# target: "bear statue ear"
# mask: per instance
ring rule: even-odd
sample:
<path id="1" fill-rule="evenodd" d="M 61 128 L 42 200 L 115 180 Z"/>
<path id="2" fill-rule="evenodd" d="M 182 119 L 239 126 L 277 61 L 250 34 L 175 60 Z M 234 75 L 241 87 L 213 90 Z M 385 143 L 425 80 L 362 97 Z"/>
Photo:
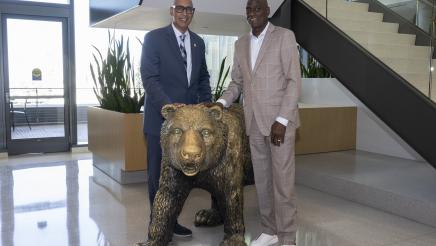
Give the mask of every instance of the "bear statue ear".
<path id="1" fill-rule="evenodd" d="M 217 105 L 215 105 L 211 107 L 210 106 L 209 111 L 213 118 L 217 120 L 221 120 L 223 115 L 223 111 L 221 107 Z"/>
<path id="2" fill-rule="evenodd" d="M 166 119 L 171 119 L 174 115 L 178 108 L 178 106 L 174 104 L 166 104 L 168 105 L 164 105 L 161 111 L 162 116 Z"/>

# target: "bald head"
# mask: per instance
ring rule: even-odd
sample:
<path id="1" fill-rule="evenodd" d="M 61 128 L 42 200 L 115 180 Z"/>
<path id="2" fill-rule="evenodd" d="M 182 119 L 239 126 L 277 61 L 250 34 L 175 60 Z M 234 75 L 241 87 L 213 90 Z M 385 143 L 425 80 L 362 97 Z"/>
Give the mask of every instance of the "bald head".
<path id="1" fill-rule="evenodd" d="M 193 6 L 193 4 L 192 0 L 174 0 L 173 3 L 173 5 L 187 5 L 185 4 L 192 6 Z"/>
<path id="2" fill-rule="evenodd" d="M 248 0 L 247 3 L 247 5 L 251 3 L 252 2 L 256 2 L 260 5 L 266 7 L 270 6 L 268 5 L 268 1 L 266 0 Z"/>

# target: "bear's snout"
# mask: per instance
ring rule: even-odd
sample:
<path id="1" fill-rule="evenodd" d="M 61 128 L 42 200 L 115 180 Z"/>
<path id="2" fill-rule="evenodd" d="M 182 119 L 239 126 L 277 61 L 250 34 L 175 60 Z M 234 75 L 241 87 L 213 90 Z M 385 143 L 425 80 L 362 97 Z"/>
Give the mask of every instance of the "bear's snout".
<path id="1" fill-rule="evenodd" d="M 182 159 L 186 162 L 189 163 L 196 163 L 200 161 L 201 157 L 201 148 L 198 148 L 198 146 L 189 146 L 187 147 L 182 149 L 181 154 Z"/>
<path id="2" fill-rule="evenodd" d="M 203 148 L 203 144 L 202 139 L 196 131 L 190 129 L 184 133 L 181 143 L 180 154 L 180 158 L 182 162 L 181 165 L 182 171 L 186 174 L 184 175 L 192 176 L 198 173 L 200 164 L 204 160 Z"/>

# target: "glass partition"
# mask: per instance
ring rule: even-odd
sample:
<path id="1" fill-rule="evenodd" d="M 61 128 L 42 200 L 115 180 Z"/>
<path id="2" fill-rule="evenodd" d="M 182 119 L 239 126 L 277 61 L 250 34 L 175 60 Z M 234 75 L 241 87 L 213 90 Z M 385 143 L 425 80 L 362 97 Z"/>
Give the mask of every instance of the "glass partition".
<path id="1" fill-rule="evenodd" d="M 0 156 L 3 149 L 6 149 L 6 133 L 7 129 L 5 124 L 0 124 Z M 0 88 L 0 122 L 5 122 L 5 104 L 4 92 L 2 88 Z"/>
<path id="2" fill-rule="evenodd" d="M 5 2 L 14 2 L 12 1 L 19 2 L 32 2 L 45 3 L 62 4 L 71 4 L 69 3 L 73 0 L 0 0 L 0 2 L 4 1 Z M 83 0 L 76 0 L 79 1 L 85 1 Z"/>
<path id="3" fill-rule="evenodd" d="M 22 139 L 36 139 L 56 137 L 65 137 L 65 118 L 64 110 L 65 105 L 64 90 L 64 69 L 63 24 L 61 21 L 52 21 L 12 18 L 6 18 L 7 35 L 8 87 L 9 118 L 10 136 L 11 140 Z M 46 35 L 38 35 L 44 32 Z M 27 40 L 32 40 L 31 44 Z"/>
<path id="4" fill-rule="evenodd" d="M 433 4 L 431 1 L 415 0 L 403 1 L 405 0 L 377 0 L 377 1 L 393 11 L 401 16 L 406 20 L 420 28 L 429 34 L 431 32 L 432 14 Z"/>
<path id="5" fill-rule="evenodd" d="M 414 23 L 419 27 L 429 32 L 429 35 L 420 36 L 420 43 L 426 43 L 429 45 L 416 45 L 417 38 L 416 35 L 401 33 L 399 31 L 399 23 L 392 23 L 385 21 L 382 13 L 369 11 L 369 3 L 353 1 L 337 0 L 304 0 L 307 4 L 351 38 L 407 81 L 426 96 L 436 101 L 435 89 L 432 88 L 432 84 L 434 57 L 433 53 L 434 47 L 434 40 L 429 37 L 434 36 L 434 25 L 431 21 L 434 17 L 434 4 L 429 2 L 424 3 L 418 0 L 407 2 L 395 0 L 378 0 L 393 11 Z M 376 6 L 370 9 L 377 9 Z"/>

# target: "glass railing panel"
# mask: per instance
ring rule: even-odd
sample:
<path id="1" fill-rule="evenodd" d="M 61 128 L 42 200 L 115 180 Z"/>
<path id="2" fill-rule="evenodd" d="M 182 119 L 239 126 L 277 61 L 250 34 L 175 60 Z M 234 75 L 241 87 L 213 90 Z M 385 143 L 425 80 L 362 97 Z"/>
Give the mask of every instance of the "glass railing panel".
<path id="1" fill-rule="evenodd" d="M 369 4 L 355 1 L 333 0 L 303 0 L 310 6 L 329 21 L 373 55 L 406 80 L 426 96 L 431 97 L 430 83 L 432 79 L 430 71 L 434 63 L 432 57 L 432 45 L 422 46 L 415 45 L 416 39 L 415 35 L 399 33 L 399 23 L 389 23 L 383 21 L 383 13 L 369 12 Z M 428 35 L 428 43 L 431 44 L 431 39 Z"/>
<path id="2" fill-rule="evenodd" d="M 376 1 L 394 12 L 410 23 L 414 25 L 423 31 L 428 34 L 427 62 L 423 65 L 422 58 L 418 58 L 412 51 L 410 51 L 411 54 L 409 58 L 411 65 L 398 73 L 424 94 L 430 98 L 433 98 L 431 85 L 433 76 L 434 59 L 433 51 L 434 41 L 430 37 L 435 37 L 434 26 L 432 21 L 434 18 L 434 1 L 420 0 L 412 0 L 408 1 L 400 0 L 372 0 Z M 422 49 L 425 46 L 415 46 L 411 50 L 417 50 L 417 47 Z"/>
<path id="3" fill-rule="evenodd" d="M 433 94 L 432 81 L 434 77 L 434 62 L 435 55 L 433 54 L 435 42 L 434 40 L 435 34 L 434 20 L 435 4 L 433 0 L 412 0 L 408 1 L 400 0 L 374 0 L 383 5 L 402 17 L 405 20 L 414 25 L 423 31 L 428 34 L 428 42 L 429 46 L 428 50 L 427 61 L 421 70 L 416 68 L 422 61 L 413 58 L 411 61 L 417 62 L 412 65 L 404 72 L 400 74 L 414 85 L 417 89 L 436 102 L 436 98 Z M 426 72 L 422 72 L 423 69 Z"/>
<path id="4" fill-rule="evenodd" d="M 432 14 L 432 21 L 433 19 L 431 26 L 431 45 L 430 66 L 431 67 L 429 83 L 429 97 L 433 100 L 431 101 L 436 102 L 436 87 L 434 81 L 433 81 L 435 77 L 436 73 L 435 69 L 436 65 L 435 52 L 435 47 L 436 43 L 434 38 L 432 38 L 436 36 L 436 25 L 435 18 L 436 14 L 435 5 L 435 1 L 433 1 Z"/>
<path id="5" fill-rule="evenodd" d="M 418 27 L 424 31 L 430 34 L 431 30 L 432 17 L 433 7 L 433 1 L 423 0 L 411 0 L 407 1 L 401 0 L 373 0 L 378 2 L 388 8 L 402 17 L 406 20 Z"/>

